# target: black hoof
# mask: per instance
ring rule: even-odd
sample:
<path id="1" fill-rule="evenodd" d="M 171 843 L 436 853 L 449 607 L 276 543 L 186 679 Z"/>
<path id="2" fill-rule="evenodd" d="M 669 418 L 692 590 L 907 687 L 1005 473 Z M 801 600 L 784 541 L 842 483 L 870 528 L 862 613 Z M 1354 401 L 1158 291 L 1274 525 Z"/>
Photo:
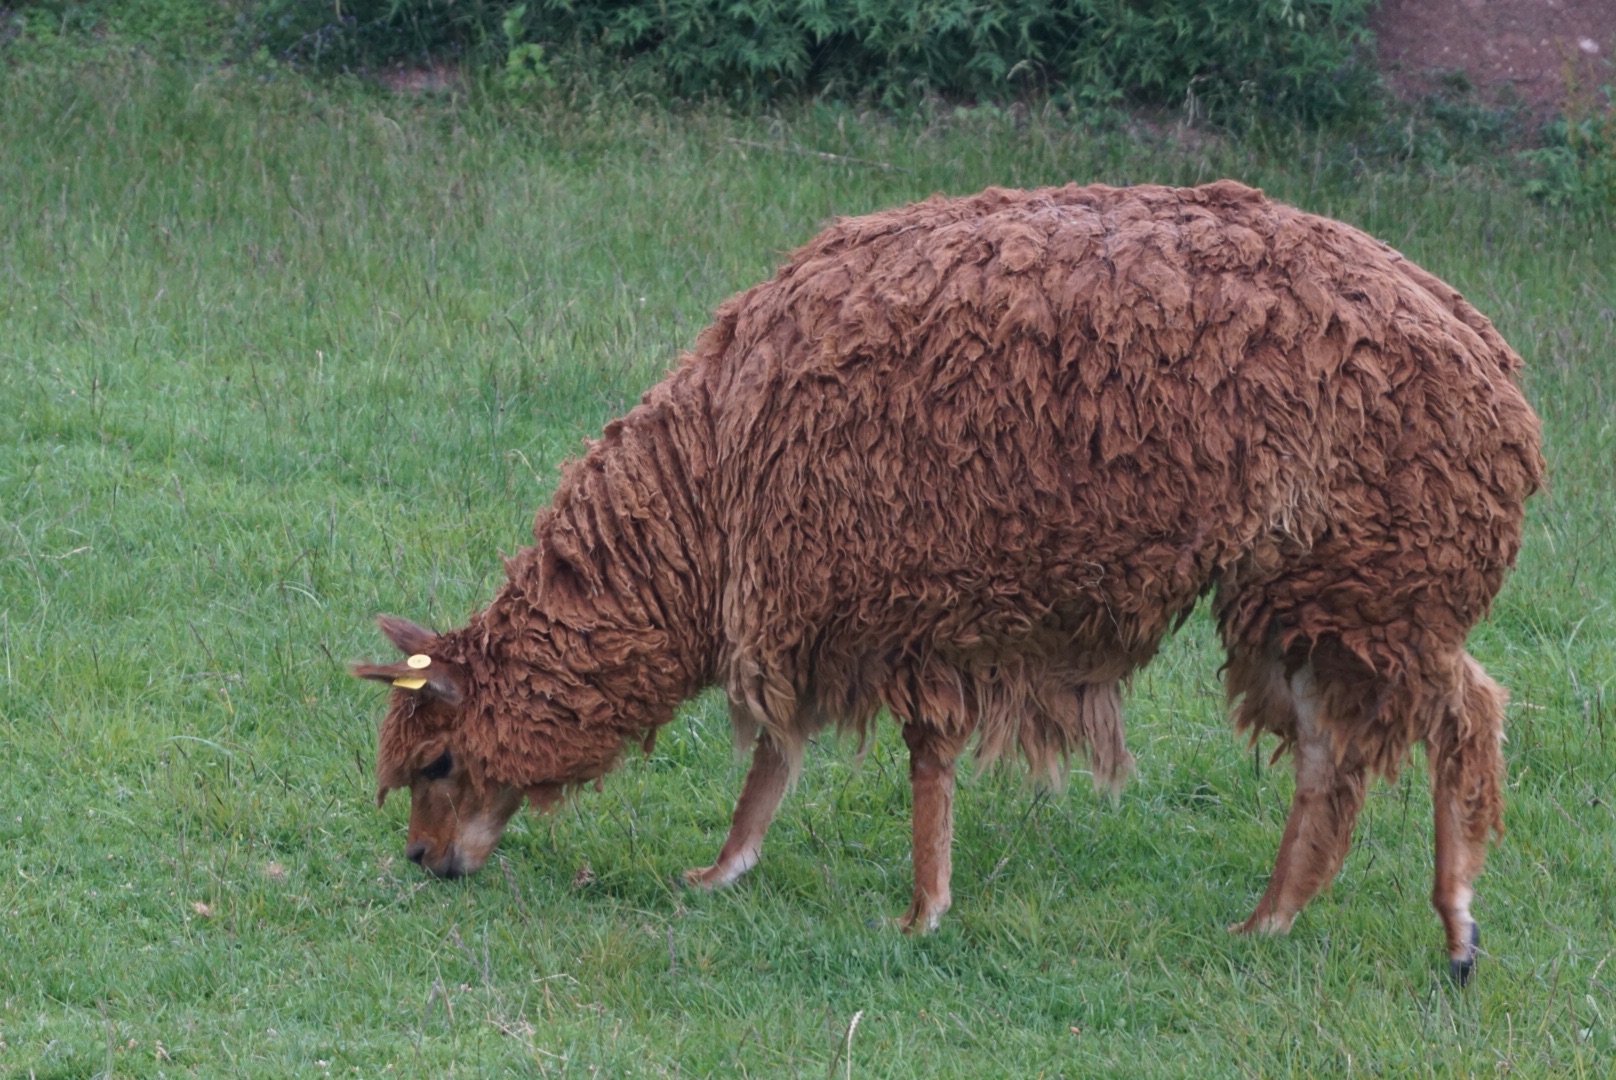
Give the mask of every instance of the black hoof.
<path id="1" fill-rule="evenodd" d="M 1472 923 L 1472 930 L 1470 944 L 1467 954 L 1463 959 L 1450 959 L 1450 976 L 1461 988 L 1467 986 L 1473 974 L 1479 946 L 1479 925 Z"/>

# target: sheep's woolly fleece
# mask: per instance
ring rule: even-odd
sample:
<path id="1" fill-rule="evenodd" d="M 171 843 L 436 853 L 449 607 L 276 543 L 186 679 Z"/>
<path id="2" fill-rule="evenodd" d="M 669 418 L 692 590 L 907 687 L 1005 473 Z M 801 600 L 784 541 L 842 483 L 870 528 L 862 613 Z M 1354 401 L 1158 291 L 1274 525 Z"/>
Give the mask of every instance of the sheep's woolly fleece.
<path id="1" fill-rule="evenodd" d="M 382 736 L 380 782 L 396 787 L 450 741 L 484 780 L 545 790 L 598 778 L 629 745 L 647 744 L 680 702 L 712 682 L 727 688 L 739 739 L 764 730 L 796 764 L 807 736 L 827 723 L 862 731 L 881 707 L 952 742 L 975 735 L 979 761 L 1019 750 L 1038 775 L 1058 777 L 1071 751 L 1088 753 L 1098 785 L 1119 784 L 1132 764 L 1122 741 L 1119 686 L 1209 590 L 1229 654 L 1228 687 L 1238 725 L 1290 739 L 1291 710 L 1264 702 L 1269 670 L 1312 662 L 1338 707 L 1328 709 L 1338 747 L 1351 744 L 1376 771 L 1396 771 L 1412 741 L 1428 737 L 1462 682 L 1464 637 L 1487 610 L 1520 546 L 1524 501 L 1540 482 L 1539 423 L 1513 380 L 1521 362 L 1485 319 L 1448 286 L 1365 234 L 1228 181 L 1197 188 L 1075 186 L 938 199 L 835 224 L 793 255 L 774 278 L 726 302 L 678 367 L 570 466 L 493 603 L 433 648 L 467 675 L 455 732 L 436 729 L 447 715 L 399 693 Z"/>

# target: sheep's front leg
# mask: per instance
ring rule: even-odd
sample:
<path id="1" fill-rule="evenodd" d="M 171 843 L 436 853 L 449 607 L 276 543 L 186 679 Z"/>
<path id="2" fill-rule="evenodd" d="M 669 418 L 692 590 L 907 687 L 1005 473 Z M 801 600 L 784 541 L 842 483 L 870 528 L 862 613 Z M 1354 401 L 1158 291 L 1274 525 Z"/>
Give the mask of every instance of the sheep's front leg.
<path id="1" fill-rule="evenodd" d="M 905 933 L 926 933 L 935 929 L 951 904 L 950 888 L 954 767 L 957 749 L 914 723 L 904 726 L 904 738 L 910 749 L 910 772 L 912 785 L 914 896 L 909 911 L 898 921 Z"/>
<path id="2" fill-rule="evenodd" d="M 764 837 L 785 793 L 789 776 L 789 767 L 772 740 L 761 735 L 755 745 L 752 763 L 733 814 L 731 829 L 716 862 L 710 867 L 691 869 L 682 876 L 686 884 L 694 887 L 710 889 L 730 884 L 758 863 Z"/>

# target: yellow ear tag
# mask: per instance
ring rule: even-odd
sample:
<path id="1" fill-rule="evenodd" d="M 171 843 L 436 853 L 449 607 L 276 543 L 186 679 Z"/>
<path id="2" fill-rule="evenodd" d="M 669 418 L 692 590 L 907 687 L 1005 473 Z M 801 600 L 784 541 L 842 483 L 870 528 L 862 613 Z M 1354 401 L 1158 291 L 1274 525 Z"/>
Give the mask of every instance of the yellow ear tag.
<path id="1" fill-rule="evenodd" d="M 427 679 L 420 676 L 401 676 L 392 681 L 392 686 L 411 690 L 418 690 L 424 687 L 427 683 Z"/>
<path id="2" fill-rule="evenodd" d="M 413 654 L 406 661 L 407 666 L 412 669 L 420 670 L 429 667 L 432 662 L 430 656 L 423 654 Z"/>

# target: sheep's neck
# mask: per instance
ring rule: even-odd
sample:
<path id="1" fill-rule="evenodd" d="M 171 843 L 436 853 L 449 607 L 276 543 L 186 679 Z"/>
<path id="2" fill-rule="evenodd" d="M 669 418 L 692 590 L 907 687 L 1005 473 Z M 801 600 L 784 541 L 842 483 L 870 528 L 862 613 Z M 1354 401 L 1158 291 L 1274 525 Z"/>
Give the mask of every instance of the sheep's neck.
<path id="1" fill-rule="evenodd" d="M 558 709 L 583 726 L 611 728 L 627 739 L 668 722 L 679 704 L 713 681 L 718 654 L 716 536 L 702 517 L 709 440 L 704 404 L 695 393 L 682 392 L 677 378 L 653 391 L 646 403 L 607 428 L 605 437 L 568 468 L 552 504 L 535 520 L 535 544 L 510 561 L 508 583 L 481 619 L 485 641 L 498 641 L 498 651 L 528 669 L 552 714 Z"/>

